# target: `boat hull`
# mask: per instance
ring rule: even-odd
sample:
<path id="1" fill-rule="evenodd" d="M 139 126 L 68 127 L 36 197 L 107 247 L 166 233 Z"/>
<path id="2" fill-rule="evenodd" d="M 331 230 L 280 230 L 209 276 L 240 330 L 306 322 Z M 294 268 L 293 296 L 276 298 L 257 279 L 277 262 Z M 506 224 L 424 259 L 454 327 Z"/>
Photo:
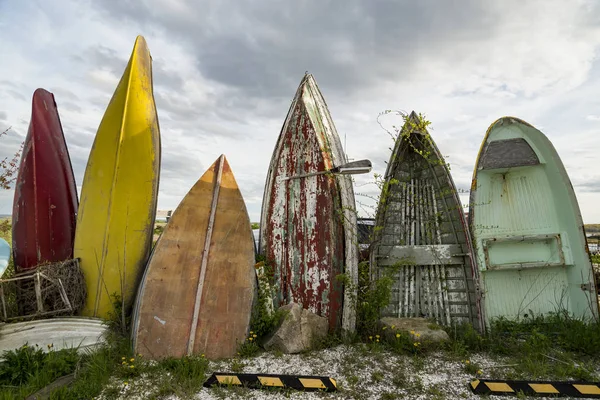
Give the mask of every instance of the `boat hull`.
<path id="1" fill-rule="evenodd" d="M 472 182 L 469 217 L 484 294 L 484 316 L 487 324 L 499 317 L 518 319 L 536 316 L 553 312 L 564 311 L 579 318 L 597 318 L 598 310 L 594 277 L 579 207 L 567 173 L 554 147 L 544 134 L 529 124 L 514 117 L 504 117 L 494 122 L 487 131 L 477 161 Z"/>
<path id="2" fill-rule="evenodd" d="M 108 318 L 115 310 L 115 300 L 120 297 L 125 313 L 130 307 L 151 249 L 159 181 L 160 157 L 160 134 L 152 87 L 151 57 L 143 37 L 138 36 L 130 60 L 101 121 L 89 158 L 83 181 L 74 248 L 74 256 L 80 258 L 80 264 L 85 276 L 87 288 L 87 300 L 81 315 Z"/>
<path id="3" fill-rule="evenodd" d="M 53 93 L 38 88 L 33 95 L 31 120 L 27 136 L 25 140 L 16 183 L 12 215 L 12 239 L 14 263 L 17 272 L 31 269 L 42 263 L 57 262 L 72 258 L 78 203 L 76 186 L 70 159 Z"/>
<path id="4" fill-rule="evenodd" d="M 325 102 L 312 76 L 307 74 L 302 81 L 291 106 L 279 137 L 272 157 L 265 187 L 260 229 L 259 249 L 275 269 L 275 283 L 278 290 L 274 303 L 276 307 L 294 302 L 315 313 L 328 319 L 331 330 L 354 331 L 355 323 L 352 287 L 356 287 L 358 256 L 356 230 L 355 202 L 351 178 L 343 175 L 315 175 L 297 179 L 281 180 L 281 178 L 330 169 L 346 162 L 342 146 Z M 342 286 L 335 278 L 344 273 L 354 285 Z"/>
<path id="5" fill-rule="evenodd" d="M 422 317 L 435 319 L 439 324 L 446 325 L 469 323 L 478 329 L 482 330 L 477 289 L 476 269 L 471 259 L 472 249 L 470 237 L 459 197 L 448 167 L 433 140 L 425 128 L 420 126 L 419 117 L 413 112 L 408 118 L 397 140 L 388 165 L 376 219 L 375 239 L 371 249 L 371 266 L 376 277 L 391 274 L 394 279 L 390 304 L 381 312 L 384 317 Z"/>
<path id="6" fill-rule="evenodd" d="M 0 238 L 0 278 L 2 277 L 8 266 L 10 259 L 11 251 L 10 246 L 4 239 Z"/>
<path id="7" fill-rule="evenodd" d="M 0 354 L 4 354 L 4 352 L 18 349 L 27 344 L 28 346 L 38 348 L 44 351 L 76 348 L 83 353 L 105 344 L 105 337 L 108 327 L 99 319 L 72 317 L 74 318 L 56 318 L 4 324 L 0 325 Z"/>
<path id="8" fill-rule="evenodd" d="M 255 254 L 251 226 L 244 201 L 226 159 L 223 155 L 208 170 L 192 188 L 182 201 L 170 219 L 153 252 L 140 287 L 132 320 L 132 335 L 134 351 L 152 359 L 198 354 L 202 354 L 211 359 L 235 357 L 238 345 L 245 341 L 248 333 L 253 299 L 256 292 Z"/>

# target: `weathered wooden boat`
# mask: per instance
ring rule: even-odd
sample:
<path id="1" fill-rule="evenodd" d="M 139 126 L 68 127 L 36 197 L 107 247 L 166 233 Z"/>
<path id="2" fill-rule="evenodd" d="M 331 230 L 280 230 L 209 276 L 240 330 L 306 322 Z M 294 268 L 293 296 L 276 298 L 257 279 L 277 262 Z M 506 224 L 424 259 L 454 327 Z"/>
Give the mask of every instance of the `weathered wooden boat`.
<path id="1" fill-rule="evenodd" d="M 261 217 L 259 251 L 273 264 L 278 292 L 274 302 L 276 307 L 293 302 L 300 304 L 306 309 L 329 319 L 330 329 L 334 330 L 341 329 L 350 332 L 355 329 L 355 313 L 352 303 L 351 284 L 344 287 L 336 280 L 336 275 L 345 274 L 356 285 L 358 252 L 357 248 L 355 203 L 351 178 L 344 175 L 321 174 L 313 176 L 313 172 L 329 170 L 347 162 L 342 145 L 323 97 L 312 75 L 306 74 L 299 85 L 276 144 L 266 180 Z"/>
<path id="2" fill-rule="evenodd" d="M 171 217 L 153 252 L 140 286 L 132 319 L 132 336 L 135 352 L 152 359 L 198 354 L 204 354 L 208 358 L 215 359 L 235 356 L 238 345 L 245 341 L 248 333 L 253 300 L 256 289 L 255 256 L 251 225 L 244 201 L 226 158 L 222 155 L 205 173 L 191 189 Z"/>
<path id="3" fill-rule="evenodd" d="M 72 258 L 78 203 L 76 186 L 70 159 L 53 93 L 38 88 L 33 95 L 31 120 L 25 141 L 15 188 L 12 216 L 12 238 L 13 256 L 16 272 L 32 269 L 43 262 L 57 262 Z"/>
<path id="4" fill-rule="evenodd" d="M 488 324 L 497 317 L 516 319 L 559 311 L 564 311 L 579 318 L 597 318 L 598 312 L 595 281 L 584 232 L 583 223 L 576 197 L 566 171 L 553 145 L 545 135 L 530 124 L 513 117 L 503 117 L 494 122 L 489 128 L 481 146 L 473 176 L 470 199 L 469 222 L 481 278 L 485 320 Z"/>
<path id="5" fill-rule="evenodd" d="M 11 253 L 10 245 L 4 239 L 0 238 L 0 278 L 2 277 L 7 268 L 9 264 Z"/>
<path id="6" fill-rule="evenodd" d="M 18 349 L 27 344 L 28 346 L 39 348 L 45 351 L 72 348 L 76 348 L 81 352 L 101 346 L 105 341 L 105 334 L 109 328 L 100 319 L 76 317 L 65 317 L 61 318 L 55 318 L 13 323 L 0 323 L 0 356 L 6 351 Z"/>
<path id="7" fill-rule="evenodd" d="M 125 311 L 130 307 L 151 249 L 159 182 L 160 158 L 160 137 L 158 121 L 153 95 L 151 63 L 151 57 L 144 38 L 138 35 L 128 64 L 103 117 L 97 132 L 87 165 L 83 182 L 75 237 L 74 256 L 80 258 L 80 264 L 86 278 L 87 300 L 81 315 L 107 318 L 114 309 L 115 294 L 121 297 Z"/>
<path id="8" fill-rule="evenodd" d="M 418 317 L 433 318 L 440 324 L 447 325 L 469 323 L 481 330 L 475 274 L 476 270 L 471 258 L 472 250 L 470 238 L 461 203 L 447 165 L 431 137 L 423 125 L 419 116 L 413 111 L 408 117 L 397 139 L 384 177 L 385 181 L 377 211 L 374 242 L 371 248 L 371 266 L 374 276 L 379 277 L 391 272 L 395 276 L 390 304 L 383 310 L 383 317 Z"/>

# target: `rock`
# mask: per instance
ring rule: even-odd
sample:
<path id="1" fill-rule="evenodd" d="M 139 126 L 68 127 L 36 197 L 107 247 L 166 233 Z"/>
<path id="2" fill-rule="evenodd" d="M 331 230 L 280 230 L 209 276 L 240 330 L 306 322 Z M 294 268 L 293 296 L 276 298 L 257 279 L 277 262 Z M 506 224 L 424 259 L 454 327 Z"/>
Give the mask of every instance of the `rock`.
<path id="1" fill-rule="evenodd" d="M 308 350 L 312 347 L 316 340 L 324 339 L 327 335 L 328 331 L 328 320 L 309 311 L 304 309 L 299 305 L 295 303 L 291 303 L 278 309 L 286 312 L 281 322 L 272 335 L 265 341 L 263 345 L 266 350 L 277 350 L 289 354 L 297 353 Z"/>
<path id="2" fill-rule="evenodd" d="M 396 334 L 394 333 L 400 331 L 408 333 L 413 332 L 420 335 L 418 337 L 421 342 L 439 343 L 447 341 L 450 339 L 447 333 L 439 326 L 431 322 L 424 318 L 399 318 L 385 317 L 380 320 L 380 327 L 386 327 L 384 336 L 391 338 Z"/>

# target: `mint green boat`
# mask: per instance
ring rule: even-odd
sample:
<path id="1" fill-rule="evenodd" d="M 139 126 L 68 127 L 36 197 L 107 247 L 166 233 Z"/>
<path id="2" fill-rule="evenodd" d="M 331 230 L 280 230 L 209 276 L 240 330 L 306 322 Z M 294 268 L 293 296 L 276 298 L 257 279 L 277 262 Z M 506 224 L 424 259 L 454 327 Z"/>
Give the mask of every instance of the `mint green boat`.
<path id="1" fill-rule="evenodd" d="M 480 278 L 484 319 L 488 327 L 491 320 L 502 316 L 514 320 L 556 312 L 566 312 L 575 318 L 589 319 L 598 317 L 598 305 L 594 277 L 578 203 L 566 171 L 553 145 L 545 135 L 528 123 L 513 117 L 503 117 L 494 122 L 487 131 L 478 156 L 473 176 L 470 199 L 469 222 Z"/>

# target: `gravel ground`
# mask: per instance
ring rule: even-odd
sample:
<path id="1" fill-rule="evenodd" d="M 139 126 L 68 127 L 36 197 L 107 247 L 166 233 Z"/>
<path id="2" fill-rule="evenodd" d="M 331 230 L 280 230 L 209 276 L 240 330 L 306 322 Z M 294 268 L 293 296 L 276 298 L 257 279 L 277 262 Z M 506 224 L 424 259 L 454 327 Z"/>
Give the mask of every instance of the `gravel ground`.
<path id="1" fill-rule="evenodd" d="M 207 400 L 220 399 L 381 399 L 502 399 L 507 400 L 506 396 L 479 396 L 472 393 L 467 386 L 475 375 L 466 373 L 463 362 L 441 352 L 422 357 L 399 355 L 385 351 L 372 351 L 361 345 L 348 346 L 341 345 L 331 349 L 296 355 L 278 355 L 268 352 L 254 358 L 238 360 L 237 365 L 231 360 L 210 363 L 208 374 L 215 372 L 232 372 L 232 366 L 240 368 L 240 361 L 243 365 L 242 369 L 236 372 L 251 373 L 289 374 L 330 376 L 338 382 L 338 392 L 326 393 L 291 391 L 255 390 L 240 388 L 202 388 L 194 398 Z M 120 399 L 146 399 L 158 389 L 153 387 L 151 377 L 145 377 L 125 386 L 120 382 L 114 382 L 113 389 L 121 385 Z M 483 355 L 473 355 L 470 360 L 481 367 L 483 378 L 500 378 L 507 361 L 500 359 L 492 359 Z M 169 396 L 168 400 L 178 400 L 177 396 Z M 540 400 L 546 397 L 535 397 Z"/>

